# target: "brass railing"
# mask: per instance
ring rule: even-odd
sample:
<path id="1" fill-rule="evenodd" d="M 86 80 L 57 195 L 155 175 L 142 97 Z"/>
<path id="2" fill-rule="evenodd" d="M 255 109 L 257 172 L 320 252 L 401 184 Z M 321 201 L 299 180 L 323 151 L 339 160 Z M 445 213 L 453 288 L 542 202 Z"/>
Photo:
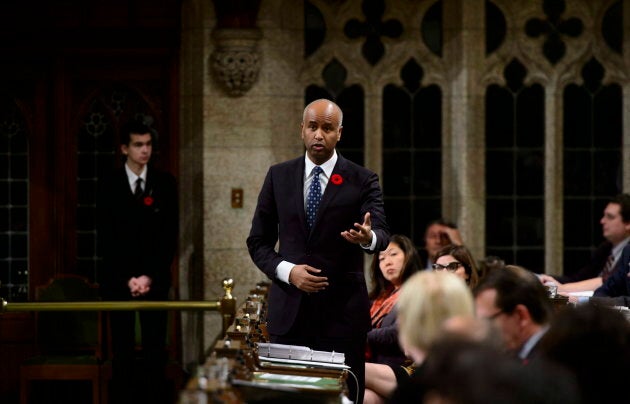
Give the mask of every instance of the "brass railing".
<path id="1" fill-rule="evenodd" d="M 233 321 L 236 311 L 236 300 L 231 294 L 234 284 L 232 278 L 227 278 L 222 281 L 222 286 L 224 290 L 224 296 L 218 300 L 212 301 L 85 301 L 43 302 L 8 302 L 1 298 L 0 314 L 7 312 L 50 311 L 124 311 L 147 310 L 179 310 L 202 311 L 219 311 L 222 316 L 222 325 L 224 333 Z"/>
<path id="2" fill-rule="evenodd" d="M 7 302 L 2 299 L 2 312 L 48 311 L 116 311 L 139 310 L 197 310 L 220 311 L 221 307 L 221 301 L 75 301 L 53 302 Z"/>

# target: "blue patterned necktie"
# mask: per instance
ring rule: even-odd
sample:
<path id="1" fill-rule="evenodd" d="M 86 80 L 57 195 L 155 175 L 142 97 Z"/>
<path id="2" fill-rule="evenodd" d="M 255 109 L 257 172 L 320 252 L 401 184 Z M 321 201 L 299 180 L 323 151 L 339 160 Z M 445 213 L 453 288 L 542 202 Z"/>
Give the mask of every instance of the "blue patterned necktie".
<path id="1" fill-rule="evenodd" d="M 306 214 L 307 218 L 307 222 L 309 229 L 313 226 L 318 208 L 322 197 L 321 187 L 319 178 L 319 174 L 323 172 L 320 166 L 315 166 L 313 170 L 313 177 L 310 185 L 309 190 L 307 197 Z"/>

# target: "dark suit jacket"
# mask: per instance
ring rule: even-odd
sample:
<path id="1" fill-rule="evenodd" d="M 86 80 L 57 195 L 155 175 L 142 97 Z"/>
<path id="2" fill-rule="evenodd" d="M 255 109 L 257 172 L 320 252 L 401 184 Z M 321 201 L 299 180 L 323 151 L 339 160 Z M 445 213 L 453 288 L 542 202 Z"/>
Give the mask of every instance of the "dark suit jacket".
<path id="1" fill-rule="evenodd" d="M 400 366 L 407 360 L 399 345 L 398 338 L 398 331 L 396 323 L 397 313 L 396 307 L 386 315 L 382 318 L 381 326 L 370 330 L 367 335 L 367 341 L 372 355 L 371 362 L 389 365 L 390 367 Z"/>
<path id="2" fill-rule="evenodd" d="M 313 228 L 309 231 L 306 223 L 303 192 L 305 163 L 304 156 L 272 166 L 268 172 L 260 192 L 247 243 L 250 255 L 255 264 L 272 280 L 269 296 L 268 329 L 271 334 L 284 335 L 289 331 L 296 318 L 304 292 L 276 278 L 276 267 L 283 260 L 296 264 L 306 264 L 322 270 L 321 275 L 328 277 L 329 286 L 323 291 L 308 296 L 318 309 L 312 313 L 312 321 L 320 326 L 317 331 L 327 337 L 364 336 L 370 326 L 369 304 L 363 266 L 364 249 L 345 240 L 339 233 L 354 228 L 354 223 L 362 223 L 366 211 L 371 213 L 372 228 L 377 238 L 376 251 L 384 249 L 389 242 L 389 230 L 386 222 L 381 191 L 376 174 L 338 155 L 338 160 L 333 170 L 343 181 L 338 184 L 329 181 L 323 195 Z M 280 246 L 275 250 L 278 240 Z"/>
<path id="3" fill-rule="evenodd" d="M 630 278 L 627 276 L 630 270 L 630 243 L 623 248 L 622 254 L 615 267 L 612 274 L 602 286 L 595 290 L 593 296 L 596 297 L 619 298 L 619 304 L 624 304 L 625 299 L 623 297 L 630 296 Z"/>
<path id="4" fill-rule="evenodd" d="M 114 299 L 131 299 L 127 283 L 130 278 L 145 275 L 152 278 L 151 291 L 146 298 L 165 299 L 171 284 L 171 266 L 177 245 L 178 217 L 177 196 L 175 178 L 171 175 L 148 167 L 146 182 L 143 197 L 139 199 L 135 198 L 131 190 L 124 167 L 99 181 L 99 196 L 97 202 L 99 255 L 103 256 L 103 264 L 99 271 L 99 277 L 104 296 Z"/>

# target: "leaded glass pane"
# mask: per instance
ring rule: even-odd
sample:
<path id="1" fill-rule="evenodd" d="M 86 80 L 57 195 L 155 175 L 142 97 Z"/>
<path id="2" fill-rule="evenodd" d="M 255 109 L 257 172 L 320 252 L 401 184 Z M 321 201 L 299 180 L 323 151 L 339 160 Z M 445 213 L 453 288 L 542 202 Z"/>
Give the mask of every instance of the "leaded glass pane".
<path id="1" fill-rule="evenodd" d="M 490 250 L 508 249 L 512 247 L 515 241 L 514 233 L 515 221 L 514 223 L 515 210 L 514 205 L 512 200 L 506 198 L 502 199 L 499 198 L 487 199 L 486 206 L 486 240 Z M 488 254 L 491 255 L 498 255 L 496 254 Z"/>
<path id="2" fill-rule="evenodd" d="M 522 247 L 538 247 L 544 243 L 544 201 L 539 198 L 531 199 L 521 198 L 516 201 L 516 219 L 517 223 L 516 244 Z M 531 269 L 537 268 L 541 269 L 541 266 L 544 261 L 543 259 L 535 264 L 535 267 L 527 267 Z"/>
<path id="3" fill-rule="evenodd" d="M 442 151 L 441 146 L 441 104 L 441 90 L 435 85 L 421 87 L 423 68 L 412 59 L 403 66 L 400 74 L 404 82 L 404 86 L 388 85 L 383 90 L 383 126 L 382 130 L 383 136 L 383 187 L 386 203 L 395 203 L 398 208 L 395 212 L 396 218 L 387 221 L 393 221 L 394 225 L 390 224 L 392 232 L 406 234 L 418 243 L 423 240 L 425 227 L 431 221 L 441 217 L 441 199 L 442 195 L 441 178 Z M 402 203 L 406 199 L 409 203 Z"/>
<path id="4" fill-rule="evenodd" d="M 441 170 L 442 153 L 438 150 L 421 150 L 416 149 L 417 151 L 413 153 L 411 169 L 413 167 L 413 194 L 417 196 L 436 197 L 441 197 L 441 185 L 442 181 Z M 438 216 L 430 220 L 435 220 Z"/>
<path id="5" fill-rule="evenodd" d="M 412 192 L 412 174 L 409 169 L 412 165 L 412 153 L 408 150 L 401 150 L 395 151 L 383 150 L 383 191 L 386 196 L 408 197 Z"/>
<path id="6" fill-rule="evenodd" d="M 504 71 L 506 86 L 490 85 L 486 93 L 486 238 L 487 255 L 497 255 L 507 262 L 524 266 L 539 273 L 543 270 L 544 256 L 544 182 L 545 178 L 544 131 L 544 89 L 539 85 L 524 86 L 527 70 L 519 61 L 514 59 L 506 67 Z"/>
<path id="7" fill-rule="evenodd" d="M 409 136 L 411 121 L 412 111 L 408 108 L 409 96 L 404 90 L 392 85 L 387 85 L 384 90 L 384 100 L 387 100 L 383 104 L 383 125 L 388 131 L 384 133 L 383 140 L 383 148 L 404 147 L 410 147 L 412 138 Z"/>
<path id="8" fill-rule="evenodd" d="M 23 115 L 13 100 L 5 99 L 0 101 L 0 274 L 0 297 L 8 301 L 25 301 L 28 297 L 28 192 L 29 188 L 28 177 L 28 142 Z"/>
<path id="9" fill-rule="evenodd" d="M 411 212 L 415 210 L 412 207 L 412 201 L 406 198 L 398 198 L 390 196 L 385 196 L 384 201 L 386 212 L 387 221 L 392 234 L 412 234 L 412 222 L 408 215 L 402 215 L 401 212 Z"/>

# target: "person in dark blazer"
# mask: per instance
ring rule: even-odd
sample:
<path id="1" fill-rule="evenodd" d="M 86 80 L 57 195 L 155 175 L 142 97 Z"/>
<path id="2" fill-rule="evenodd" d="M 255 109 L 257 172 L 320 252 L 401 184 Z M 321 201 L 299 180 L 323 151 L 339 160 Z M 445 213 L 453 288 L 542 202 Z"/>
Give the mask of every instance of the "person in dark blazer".
<path id="1" fill-rule="evenodd" d="M 614 269 L 620 258 L 622 251 L 630 240 L 630 194 L 619 194 L 610 199 L 604 210 L 600 223 L 602 227 L 602 234 L 605 239 L 593 252 L 590 262 L 574 274 L 562 276 L 552 276 L 544 274 L 538 275 L 543 283 L 553 282 L 558 285 L 557 293 L 565 293 L 587 291 L 593 291 L 602 286 L 613 273 Z"/>
<path id="2" fill-rule="evenodd" d="M 599 288 L 595 290 L 591 299 L 595 302 L 611 305 L 630 306 L 630 244 L 624 247 L 620 258 L 615 267 L 611 276 Z"/>
<path id="3" fill-rule="evenodd" d="M 154 134 L 152 129 L 140 123 L 132 122 L 121 132 L 121 152 L 127 158 L 124 166 L 105 178 L 99 179 L 99 195 L 97 200 L 99 253 L 104 258 L 100 274 L 100 284 L 103 298 L 107 300 L 167 300 L 171 284 L 171 266 L 176 252 L 178 217 L 176 182 L 171 174 L 158 171 L 149 165 L 154 142 Z M 166 401 L 165 395 L 159 393 L 166 357 L 165 346 L 168 314 L 164 311 L 139 311 L 142 341 L 142 368 L 134 370 L 135 330 L 136 313 L 132 311 L 115 311 L 110 313 L 113 364 L 113 401 L 120 402 L 132 401 L 130 393 L 135 390 L 143 390 L 143 394 L 156 393 L 152 396 L 160 402 Z M 136 384 L 138 375 L 146 376 L 145 381 L 153 386 Z"/>
<path id="4" fill-rule="evenodd" d="M 373 253 L 384 249 L 389 243 L 389 231 L 385 216 L 382 192 L 376 174 L 346 159 L 336 152 L 335 147 L 341 136 L 343 115 L 341 109 L 332 101 L 321 99 L 309 104 L 304 111 L 301 133 L 307 155 L 272 166 L 268 171 L 260 192 L 247 243 L 250 255 L 255 265 L 272 280 L 269 296 L 267 325 L 271 342 L 306 346 L 318 350 L 342 352 L 358 382 L 349 376 L 348 383 L 350 398 L 362 402 L 364 382 L 364 360 L 367 332 L 370 327 L 369 303 L 363 265 L 364 253 Z M 319 192 L 322 196 L 318 206 L 315 195 Z"/>

